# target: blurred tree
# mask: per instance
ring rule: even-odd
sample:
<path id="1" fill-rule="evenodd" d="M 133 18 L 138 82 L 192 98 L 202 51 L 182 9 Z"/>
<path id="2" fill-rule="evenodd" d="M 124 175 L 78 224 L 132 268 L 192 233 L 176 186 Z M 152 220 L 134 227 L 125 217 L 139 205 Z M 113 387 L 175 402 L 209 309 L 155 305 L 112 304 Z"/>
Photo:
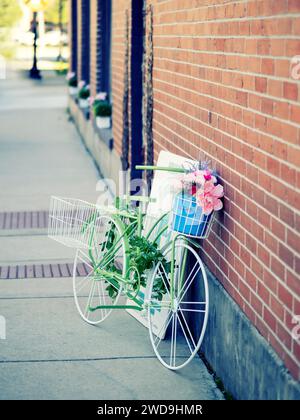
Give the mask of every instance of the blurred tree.
<path id="1" fill-rule="evenodd" d="M 8 28 L 13 27 L 16 22 L 21 18 L 22 14 L 21 8 L 20 8 L 18 0 L 0 0 L 0 27 L 4 28 Z"/>
<path id="2" fill-rule="evenodd" d="M 62 23 L 63 25 L 67 24 L 68 20 L 68 16 L 66 4 L 68 2 L 65 0 L 50 0 L 47 8 L 45 11 L 45 21 L 57 25 L 60 23 L 60 6 L 61 8 L 61 13 Z"/>

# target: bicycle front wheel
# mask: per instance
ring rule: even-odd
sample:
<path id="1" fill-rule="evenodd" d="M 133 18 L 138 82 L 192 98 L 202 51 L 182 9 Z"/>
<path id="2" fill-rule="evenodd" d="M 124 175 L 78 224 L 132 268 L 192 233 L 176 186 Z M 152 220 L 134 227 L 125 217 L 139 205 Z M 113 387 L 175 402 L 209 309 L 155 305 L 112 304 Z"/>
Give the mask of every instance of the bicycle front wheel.
<path id="1" fill-rule="evenodd" d="M 150 339 L 155 353 L 160 362 L 169 369 L 176 370 L 183 368 L 193 359 L 199 350 L 203 339 L 207 323 L 209 304 L 208 284 L 205 269 L 201 259 L 197 252 L 184 240 L 180 240 L 174 244 L 174 251 L 172 251 L 172 244 L 164 251 L 164 261 L 159 262 L 156 267 L 150 283 L 148 306 L 148 316 Z M 174 270 L 172 276 L 170 267 L 173 263 Z"/>
<path id="2" fill-rule="evenodd" d="M 89 227 L 89 251 L 78 250 L 75 258 L 73 274 L 73 288 L 75 303 L 78 311 L 83 320 L 90 324 L 98 324 L 102 322 L 111 314 L 113 307 L 117 305 L 123 286 L 111 277 L 101 274 L 101 270 L 114 274 L 118 274 L 124 278 L 127 268 L 126 243 L 126 238 L 122 227 L 121 222 L 110 216 L 99 216 Z"/>

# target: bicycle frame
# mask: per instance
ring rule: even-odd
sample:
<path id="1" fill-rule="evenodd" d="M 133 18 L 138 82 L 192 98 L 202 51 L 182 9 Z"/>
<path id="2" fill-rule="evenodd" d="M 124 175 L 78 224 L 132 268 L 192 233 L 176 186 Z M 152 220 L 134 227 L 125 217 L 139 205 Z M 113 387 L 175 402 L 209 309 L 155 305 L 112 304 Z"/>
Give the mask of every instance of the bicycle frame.
<path id="1" fill-rule="evenodd" d="M 133 215 L 132 213 L 121 210 L 113 217 L 115 222 L 120 228 L 122 235 L 117 240 L 117 241 L 105 256 L 105 259 L 98 262 L 95 261 L 91 247 L 88 252 L 94 269 L 94 272 L 103 278 L 117 290 L 121 287 L 127 287 L 131 285 L 129 274 L 129 272 L 127 272 L 125 277 L 117 273 L 108 271 L 104 269 L 100 269 L 99 266 L 104 264 L 108 265 L 112 254 L 116 252 L 116 248 L 121 241 L 125 240 L 125 253 L 128 254 L 129 248 L 129 243 L 128 241 L 131 235 L 135 233 L 140 236 L 142 232 L 144 215 L 139 207 L 137 214 Z M 99 309 L 131 309 L 141 311 L 145 309 L 144 302 L 137 298 L 140 288 L 139 286 L 134 296 L 131 292 L 126 291 L 126 296 L 137 305 L 104 305 L 93 307 L 89 306 L 89 310 L 92 312 Z M 155 229 L 158 226 L 162 219 L 166 217 L 167 213 L 164 213 L 152 226 L 146 237 L 148 239 Z M 164 226 L 157 234 L 153 242 L 159 241 L 158 240 L 168 228 L 168 226 Z M 93 227 L 94 219 L 90 222 L 92 227 L 90 240 L 90 244 L 92 244 L 94 232 Z M 126 225 L 121 221 L 121 217 L 130 220 L 130 223 Z M 130 198 L 135 200 L 139 197 L 132 197 Z"/>
<path id="2" fill-rule="evenodd" d="M 130 268 L 124 277 L 118 273 L 98 268 L 103 264 L 103 260 L 99 262 L 95 261 L 91 249 L 89 249 L 89 256 L 94 268 L 94 272 L 103 278 L 117 290 L 124 286 L 126 295 L 136 305 L 102 305 L 94 307 L 88 306 L 91 312 L 101 309 L 131 309 L 139 311 L 146 310 L 145 299 L 142 301 L 137 298 L 140 290 L 140 284 L 134 295 L 126 289 L 131 284 L 130 277 Z M 116 252 L 116 247 L 123 239 L 125 243 L 125 253 L 128 254 L 129 248 L 129 237 L 135 233 L 139 236 L 142 235 L 144 215 L 140 206 L 136 214 L 132 214 L 131 212 L 121 209 L 113 216 L 115 224 L 118 224 L 122 234 L 117 241 L 108 252 L 105 257 L 104 264 L 108 265 L 110 256 Z M 173 309 L 175 303 L 174 300 L 174 289 L 175 285 L 174 272 L 175 252 L 176 242 L 180 239 L 189 242 L 199 248 L 199 244 L 191 239 L 181 234 L 177 234 L 164 248 L 172 246 L 171 259 L 170 288 L 171 304 Z M 178 168 L 171 168 L 151 166 L 137 166 L 136 169 L 143 170 L 155 170 L 179 173 L 185 173 L 184 169 Z M 143 202 L 150 201 L 148 197 L 132 196 L 124 196 L 126 207 L 132 201 L 138 201 Z M 149 239 L 151 235 L 162 220 L 169 214 L 165 213 L 152 225 L 145 238 Z M 183 276 L 185 270 L 186 260 L 186 255 L 183 255 L 183 263 L 181 267 L 180 281 L 179 285 L 182 286 Z M 152 243 L 158 242 L 160 238 L 169 226 L 164 226 L 156 235 Z M 123 218 L 127 219 L 130 221 L 127 225 L 121 220 Z M 120 207 L 121 201 L 118 197 L 116 206 Z M 92 243 L 93 238 L 91 235 L 90 244 Z M 95 222 L 92 220 L 91 225 Z"/>

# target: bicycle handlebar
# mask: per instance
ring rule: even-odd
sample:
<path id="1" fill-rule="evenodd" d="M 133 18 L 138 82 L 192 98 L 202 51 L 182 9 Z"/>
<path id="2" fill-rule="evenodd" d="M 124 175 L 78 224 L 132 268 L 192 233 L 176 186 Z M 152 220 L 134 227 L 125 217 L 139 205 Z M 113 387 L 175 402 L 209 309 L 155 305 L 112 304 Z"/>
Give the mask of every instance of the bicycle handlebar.
<path id="1" fill-rule="evenodd" d="M 146 170 L 159 171 L 163 171 L 177 173 L 185 173 L 185 170 L 182 168 L 164 167 L 153 166 L 143 165 L 138 165 L 134 168 L 136 168 L 136 170 Z"/>

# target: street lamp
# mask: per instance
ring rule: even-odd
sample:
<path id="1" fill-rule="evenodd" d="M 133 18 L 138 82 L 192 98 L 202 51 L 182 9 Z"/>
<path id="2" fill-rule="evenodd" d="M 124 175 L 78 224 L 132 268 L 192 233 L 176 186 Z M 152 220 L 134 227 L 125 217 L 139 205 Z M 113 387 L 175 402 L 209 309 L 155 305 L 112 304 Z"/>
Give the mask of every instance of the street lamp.
<path id="1" fill-rule="evenodd" d="M 57 57 L 57 61 L 59 62 L 63 62 L 64 60 L 62 54 L 63 43 L 62 42 L 63 28 L 63 24 L 62 20 L 63 16 L 63 12 L 65 4 L 64 5 L 65 0 L 59 0 L 58 10 L 59 22 L 59 30 L 60 34 L 59 47 L 59 53 Z"/>
<path id="2" fill-rule="evenodd" d="M 30 8 L 30 9 L 33 13 L 33 31 L 34 35 L 33 52 L 33 64 L 31 69 L 30 70 L 29 74 L 30 78 L 35 79 L 41 79 L 41 75 L 39 70 L 37 66 L 37 12 L 42 11 L 46 8 L 48 0 L 24 0 L 25 5 Z"/>

